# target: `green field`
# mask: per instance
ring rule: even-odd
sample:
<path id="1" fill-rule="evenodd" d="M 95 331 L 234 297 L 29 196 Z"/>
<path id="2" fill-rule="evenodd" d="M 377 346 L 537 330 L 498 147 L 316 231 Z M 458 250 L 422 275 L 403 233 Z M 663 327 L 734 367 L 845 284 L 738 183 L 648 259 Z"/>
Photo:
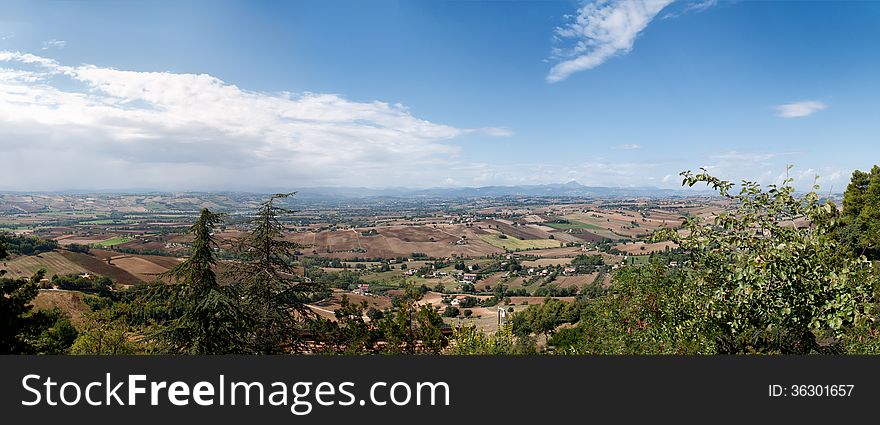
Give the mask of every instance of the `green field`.
<path id="1" fill-rule="evenodd" d="M 567 223 L 545 222 L 540 224 L 559 230 L 578 229 L 598 230 L 602 230 L 602 228 L 592 224 L 566 219 L 569 222 Z"/>
<path id="2" fill-rule="evenodd" d="M 628 265 L 639 265 L 648 264 L 650 256 L 648 255 L 639 255 L 637 256 L 630 256 L 626 259 L 625 264 Z"/>
<path id="3" fill-rule="evenodd" d="M 152 202 L 148 202 L 144 204 L 145 208 L 151 211 L 161 211 L 166 210 L 169 208 L 165 205 L 160 203 Z"/>
<path id="4" fill-rule="evenodd" d="M 509 251 L 521 250 L 538 249 L 557 248 L 561 245 L 559 241 L 547 239 L 529 240 L 523 240 L 508 236 L 505 238 L 501 238 L 500 235 L 481 235 L 480 239 L 492 245 Z"/>
<path id="5" fill-rule="evenodd" d="M 18 226 L 14 227 L 0 227 L 0 232 L 10 232 L 23 231 L 32 229 L 31 227 L 27 226 Z"/>
<path id="6" fill-rule="evenodd" d="M 92 244 L 97 247 L 111 247 L 117 245 L 123 244 L 131 241 L 131 238 L 121 237 L 116 237 L 103 241 Z"/>

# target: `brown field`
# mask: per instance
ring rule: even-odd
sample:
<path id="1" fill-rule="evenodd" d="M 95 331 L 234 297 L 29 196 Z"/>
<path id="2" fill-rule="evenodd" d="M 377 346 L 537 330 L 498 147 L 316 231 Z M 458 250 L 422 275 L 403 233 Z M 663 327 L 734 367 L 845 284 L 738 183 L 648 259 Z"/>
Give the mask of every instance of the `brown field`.
<path id="1" fill-rule="evenodd" d="M 629 215 L 619 212 L 605 212 L 591 211 L 587 213 L 576 213 L 568 214 L 564 216 L 567 219 L 576 221 L 595 226 L 597 228 L 584 229 L 584 232 L 613 240 L 627 239 L 637 237 L 645 234 L 648 232 L 645 228 L 637 227 L 633 228 L 631 222 L 636 221 L 642 218 L 636 214 Z"/>
<path id="2" fill-rule="evenodd" d="M 494 220 L 487 220 L 489 221 L 480 222 L 479 225 L 491 225 L 491 227 L 509 236 L 524 240 L 532 240 L 545 239 L 549 238 L 550 234 L 543 226 L 522 225 L 514 226 L 504 221 Z"/>
<path id="3" fill-rule="evenodd" d="M 310 304 L 313 307 L 318 307 L 312 310 L 325 310 L 334 311 L 340 308 L 343 297 L 347 297 L 349 302 L 353 304 L 360 304 L 367 301 L 368 306 L 381 310 L 391 307 L 391 298 L 378 295 L 358 295 L 347 291 L 335 289 L 329 299 Z"/>
<path id="4" fill-rule="evenodd" d="M 529 251 L 527 255 L 543 258 L 558 258 L 573 257 L 584 253 L 580 247 L 562 247 L 558 248 L 553 248 L 533 251 Z"/>
<path id="5" fill-rule="evenodd" d="M 500 284 L 502 284 L 509 289 L 517 289 L 525 287 L 525 279 L 521 277 L 506 278 L 504 272 L 494 274 L 488 278 L 478 281 L 475 285 L 475 289 L 482 291 L 489 290 L 496 287 Z"/>
<path id="6" fill-rule="evenodd" d="M 80 292 L 63 290 L 40 290 L 32 303 L 36 310 L 46 310 L 58 308 L 67 314 L 70 318 L 71 323 L 77 326 L 83 323 L 84 319 L 84 314 L 91 311 L 90 307 L 83 301 L 83 297 L 89 296 Z"/>
<path id="7" fill-rule="evenodd" d="M 89 245 L 101 242 L 120 235 L 112 233 L 106 233 L 102 232 L 97 234 L 81 235 L 74 235 L 66 234 L 60 237 L 56 237 L 55 239 L 61 247 L 73 244 Z"/>
<path id="8" fill-rule="evenodd" d="M 595 233 L 594 233 L 580 229 L 576 229 L 578 230 L 574 230 L 570 233 L 565 232 L 564 234 L 576 239 L 572 242 L 587 242 L 594 243 L 601 242 L 607 238 Z M 561 239 L 558 233 L 557 235 L 557 239 Z"/>
<path id="9" fill-rule="evenodd" d="M 41 268 L 45 268 L 47 271 L 46 276 L 58 275 L 77 274 L 85 273 L 87 269 L 65 257 L 62 253 L 55 251 L 32 256 L 21 256 L 4 262 L 1 268 L 7 271 L 6 277 L 15 278 L 32 276 L 35 272 Z"/>
<path id="10" fill-rule="evenodd" d="M 376 228 L 378 235 L 372 236 L 361 236 L 360 232 L 370 230 L 365 229 L 312 232 L 299 232 L 292 235 L 291 240 L 307 246 L 302 251 L 335 258 L 372 257 L 390 258 L 411 256 L 415 252 L 420 252 L 432 257 L 442 257 L 461 256 L 475 258 L 502 252 L 503 251 L 479 239 L 474 229 L 461 225 L 431 225 L 427 226 L 383 226 Z M 455 245 L 462 236 L 466 236 L 467 244 Z"/>
<path id="11" fill-rule="evenodd" d="M 135 276 L 146 283 L 157 279 L 157 275 L 163 273 L 169 269 L 153 262 L 144 256 L 121 255 L 112 257 L 111 261 L 113 265 Z"/>
<path id="12" fill-rule="evenodd" d="M 679 213 L 655 209 L 645 212 L 645 219 L 661 226 L 675 226 L 681 224 L 685 217 Z"/>
<path id="13" fill-rule="evenodd" d="M 60 252 L 64 257 L 90 272 L 99 275 L 108 277 L 120 284 L 136 284 L 143 283 L 143 280 L 120 268 L 108 264 L 106 260 L 107 256 L 99 256 L 94 253 L 92 255 L 67 251 Z"/>
<path id="14" fill-rule="evenodd" d="M 713 219 L 717 214 L 722 212 L 726 209 L 722 205 L 712 204 L 714 205 L 698 206 L 693 206 L 682 209 L 687 212 L 692 217 L 699 217 L 704 219 L 709 220 Z"/>
<path id="15" fill-rule="evenodd" d="M 505 272 L 498 272 L 500 273 L 495 273 L 488 277 L 484 278 L 480 280 L 475 283 L 475 289 L 481 291 L 491 287 L 495 287 L 496 285 L 504 280 Z"/>
<path id="16" fill-rule="evenodd" d="M 621 256 L 604 252 L 596 251 L 584 252 L 584 254 L 589 255 L 598 255 L 602 256 L 604 261 L 606 265 L 611 265 L 619 263 L 623 260 L 623 256 Z"/>
<path id="17" fill-rule="evenodd" d="M 579 288 L 593 283 L 598 275 L 599 274 L 595 272 L 587 275 L 565 276 L 560 276 L 556 278 L 554 282 L 558 287 L 562 288 L 575 287 Z"/>
<path id="18" fill-rule="evenodd" d="M 557 231 L 552 234 L 553 238 L 558 241 L 567 243 L 569 242 L 578 243 L 582 243 L 585 241 L 574 234 L 562 231 Z M 600 240 L 603 238 L 597 238 Z"/>
<path id="19" fill-rule="evenodd" d="M 526 279 L 522 277 L 518 277 L 503 283 L 509 289 L 518 289 L 526 287 L 525 282 Z"/>

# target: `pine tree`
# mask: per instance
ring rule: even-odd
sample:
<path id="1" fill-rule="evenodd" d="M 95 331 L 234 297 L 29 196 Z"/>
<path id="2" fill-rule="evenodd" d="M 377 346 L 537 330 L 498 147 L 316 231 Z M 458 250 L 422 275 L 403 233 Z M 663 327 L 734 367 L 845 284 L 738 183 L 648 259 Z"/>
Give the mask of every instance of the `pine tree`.
<path id="1" fill-rule="evenodd" d="M 850 182 L 844 194 L 842 220 L 843 224 L 837 232 L 837 238 L 846 246 L 858 255 L 864 255 L 871 259 L 880 259 L 880 167 L 875 165 L 870 172 L 854 171 Z"/>
<path id="2" fill-rule="evenodd" d="M 260 206 L 252 222 L 252 230 L 239 241 L 239 251 L 245 260 L 230 266 L 230 278 L 241 283 L 244 297 L 248 312 L 255 321 L 256 331 L 251 342 L 252 351 L 264 354 L 274 354 L 298 351 L 302 348 L 299 336 L 315 316 L 307 304 L 311 296 L 320 290 L 320 285 L 296 275 L 293 263 L 298 244 L 285 238 L 286 228 L 278 217 L 295 212 L 276 205 L 274 201 L 290 197 L 293 193 L 275 194 Z"/>
<path id="3" fill-rule="evenodd" d="M 222 220 L 221 215 L 203 209 L 197 222 L 188 230 L 194 237 L 191 256 L 186 260 L 163 274 L 177 284 L 159 286 L 164 292 L 170 292 L 170 298 L 183 313 L 155 336 L 173 352 L 184 354 L 218 354 L 241 353 L 247 351 L 247 340 L 251 327 L 239 304 L 240 297 L 236 285 L 219 285 L 215 271 L 216 259 L 214 250 L 217 245 L 213 233 L 214 228 Z"/>

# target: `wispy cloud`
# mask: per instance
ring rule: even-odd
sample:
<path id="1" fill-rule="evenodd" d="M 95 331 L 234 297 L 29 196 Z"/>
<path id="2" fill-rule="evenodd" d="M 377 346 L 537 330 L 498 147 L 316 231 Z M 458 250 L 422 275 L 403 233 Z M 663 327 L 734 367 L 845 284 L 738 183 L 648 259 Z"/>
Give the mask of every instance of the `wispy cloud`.
<path id="1" fill-rule="evenodd" d="M 718 0 L 704 0 L 700 1 L 695 1 L 689 2 L 685 8 L 685 12 L 694 11 L 698 12 L 706 10 L 718 4 Z"/>
<path id="2" fill-rule="evenodd" d="M 779 105 L 776 108 L 777 112 L 777 116 L 785 118 L 796 118 L 809 116 L 828 107 L 826 104 L 820 101 L 811 100 L 807 101 L 803 101 Z"/>
<path id="3" fill-rule="evenodd" d="M 641 148 L 641 146 L 637 144 L 622 144 L 617 146 L 618 149 L 627 150 L 636 150 Z"/>
<path id="4" fill-rule="evenodd" d="M 60 49 L 65 47 L 67 43 L 67 42 L 63 40 L 52 39 L 50 40 L 44 41 L 41 50 L 48 50 L 54 48 Z"/>
<path id="5" fill-rule="evenodd" d="M 476 132 L 495 137 L 508 137 L 514 135 L 514 131 L 512 129 L 504 127 L 485 127 L 477 129 L 467 131 L 472 132 Z"/>
<path id="6" fill-rule="evenodd" d="M 691 1 L 678 2 L 683 4 L 683 7 L 680 7 L 676 10 L 668 11 L 661 16 L 663 20 L 676 18 L 688 13 L 698 13 L 709 9 L 719 4 L 719 0 L 695 0 Z"/>
<path id="7" fill-rule="evenodd" d="M 594 68 L 616 55 L 628 53 L 632 48 L 637 37 L 646 28 L 656 15 L 675 0 L 598 0 L 584 5 L 578 10 L 576 16 L 566 16 L 571 22 L 556 28 L 555 35 L 559 41 L 573 40 L 574 45 L 567 48 L 558 48 L 553 50 L 553 59 L 559 62 L 552 67 L 546 78 L 548 82 L 553 83 L 564 80 L 573 73 Z"/>
<path id="8" fill-rule="evenodd" d="M 765 162 L 778 157 L 794 155 L 800 154 L 801 152 L 792 151 L 778 152 L 742 152 L 734 150 L 729 151 L 712 156 L 713 159 L 742 163 L 754 163 Z"/>
<path id="9" fill-rule="evenodd" d="M 460 128 L 416 117 L 403 105 L 378 101 L 354 101 L 337 94 L 305 93 L 266 93 L 249 91 L 207 74 L 131 71 L 87 65 L 68 66 L 49 58 L 26 53 L 0 51 L 0 155 L 5 163 L 0 169 L 0 182 L 19 184 L 15 189 L 114 188 L 147 187 L 162 189 L 245 189 L 284 185 L 398 185 L 405 180 L 434 184 L 451 172 L 447 165 L 457 160 L 460 148 L 448 141 L 469 135 L 506 136 L 513 132 L 503 127 Z M 34 164 L 41 164 L 42 172 L 33 173 Z M 85 168 L 101 172 L 81 172 Z"/>

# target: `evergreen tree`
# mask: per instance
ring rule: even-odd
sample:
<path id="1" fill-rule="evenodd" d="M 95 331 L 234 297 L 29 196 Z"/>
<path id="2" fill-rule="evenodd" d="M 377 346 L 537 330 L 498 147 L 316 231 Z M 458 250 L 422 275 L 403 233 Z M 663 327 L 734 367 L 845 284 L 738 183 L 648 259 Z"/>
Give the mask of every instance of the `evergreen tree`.
<path id="1" fill-rule="evenodd" d="M 316 318 L 306 304 L 312 295 L 320 291 L 321 285 L 295 275 L 293 263 L 298 246 L 295 242 L 285 239 L 286 228 L 280 220 L 280 216 L 293 213 L 293 211 L 276 205 L 274 201 L 290 197 L 293 193 L 275 194 L 260 206 L 252 222 L 251 232 L 239 241 L 238 248 L 244 261 L 230 265 L 230 278 L 241 284 L 247 311 L 254 321 L 255 330 L 251 342 L 251 349 L 257 353 L 272 354 L 299 351 L 302 347 L 300 337 L 309 322 Z"/>
<path id="2" fill-rule="evenodd" d="M 842 220 L 843 224 L 837 233 L 838 239 L 847 247 L 858 255 L 864 255 L 871 259 L 880 259 L 880 167 L 875 165 L 870 172 L 854 171 L 850 182 L 844 194 Z"/>
<path id="3" fill-rule="evenodd" d="M 178 284 L 158 286 L 164 291 L 169 292 L 172 302 L 178 304 L 182 314 L 171 322 L 155 336 L 172 352 L 186 354 L 222 354 L 246 352 L 246 341 L 249 330 L 247 317 L 241 310 L 239 304 L 239 296 L 236 285 L 220 286 L 214 268 L 216 264 L 216 258 L 214 250 L 217 245 L 212 231 L 222 220 L 220 215 L 203 208 L 197 222 L 188 230 L 194 237 L 191 256 L 186 260 L 163 274 Z"/>

